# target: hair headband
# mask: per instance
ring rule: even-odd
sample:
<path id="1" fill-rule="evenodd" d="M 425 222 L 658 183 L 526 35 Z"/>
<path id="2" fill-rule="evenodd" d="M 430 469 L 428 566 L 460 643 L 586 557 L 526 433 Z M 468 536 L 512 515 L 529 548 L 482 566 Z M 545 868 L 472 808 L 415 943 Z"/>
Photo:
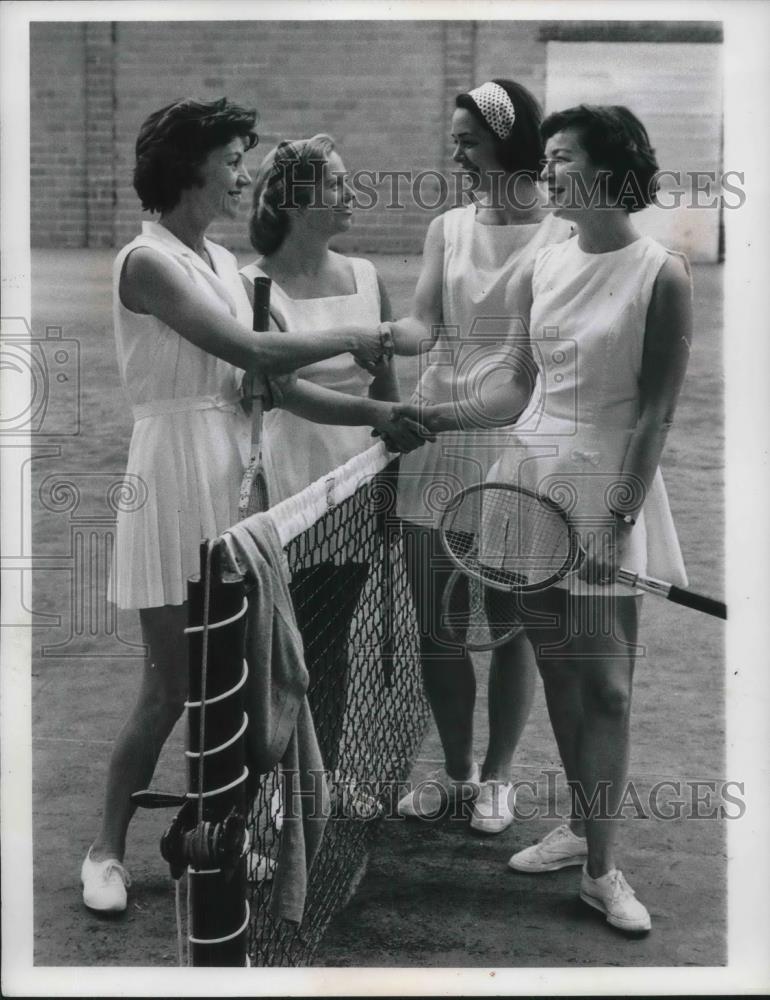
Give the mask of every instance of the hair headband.
<path id="1" fill-rule="evenodd" d="M 508 137 L 515 121 L 515 110 L 512 100 L 504 88 L 498 84 L 491 82 L 487 82 L 468 92 L 468 96 L 474 101 L 486 123 L 498 138 L 502 140 Z"/>

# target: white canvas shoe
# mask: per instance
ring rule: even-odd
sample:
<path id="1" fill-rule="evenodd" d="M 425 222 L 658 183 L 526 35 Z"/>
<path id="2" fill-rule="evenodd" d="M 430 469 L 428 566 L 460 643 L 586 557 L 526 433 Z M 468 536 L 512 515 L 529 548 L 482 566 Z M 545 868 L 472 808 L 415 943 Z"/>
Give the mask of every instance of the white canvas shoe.
<path id="1" fill-rule="evenodd" d="M 515 792 L 512 784 L 493 780 L 481 782 L 479 795 L 475 803 L 470 824 L 472 829 L 489 834 L 498 834 L 510 826 L 514 819 L 515 797 Z"/>
<path id="2" fill-rule="evenodd" d="M 643 904 L 637 899 L 633 890 L 628 884 L 621 871 L 614 869 L 596 879 L 590 877 L 584 866 L 580 890 L 580 898 L 590 906 L 604 913 L 608 922 L 613 926 L 628 932 L 645 932 L 651 930 L 651 921 L 649 913 Z"/>
<path id="3" fill-rule="evenodd" d="M 449 776 L 444 768 L 431 772 L 415 788 L 400 799 L 397 805 L 397 814 L 404 817 L 426 819 L 438 816 L 443 810 L 458 800 L 473 801 L 479 795 L 480 771 L 479 765 L 474 762 L 469 777 L 462 779 L 454 779 Z"/>
<path id="4" fill-rule="evenodd" d="M 127 904 L 127 889 L 131 883 L 130 877 L 127 871 L 117 859 L 111 858 L 98 862 L 91 858 L 90 848 L 81 868 L 81 879 L 83 886 L 83 902 L 90 910 L 115 913 L 125 911 Z"/>
<path id="5" fill-rule="evenodd" d="M 573 833 L 568 824 L 564 824 L 551 831 L 537 843 L 516 853 L 509 859 L 508 866 L 514 870 L 527 873 L 537 873 L 554 871 L 570 866 L 583 865 L 587 859 L 587 843 L 585 837 L 579 837 Z"/>

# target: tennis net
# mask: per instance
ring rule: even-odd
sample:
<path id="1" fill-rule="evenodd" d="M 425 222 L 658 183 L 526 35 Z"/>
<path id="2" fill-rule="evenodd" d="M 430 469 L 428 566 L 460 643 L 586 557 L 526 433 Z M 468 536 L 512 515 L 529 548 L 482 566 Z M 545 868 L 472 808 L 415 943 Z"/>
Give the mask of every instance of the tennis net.
<path id="1" fill-rule="evenodd" d="M 287 557 L 291 579 L 290 588 L 310 678 L 308 696 L 320 750 L 328 773 L 332 811 L 310 874 L 303 919 L 300 924 L 280 920 L 271 910 L 270 902 L 282 831 L 283 803 L 278 769 L 260 777 L 248 814 L 251 849 L 248 866 L 249 928 L 249 962 L 256 966 L 302 966 L 311 964 L 330 921 L 352 895 L 365 870 L 370 845 L 383 818 L 392 813 L 399 785 L 404 783 L 421 740 L 428 714 L 419 667 L 418 629 L 407 576 L 403 542 L 395 512 L 397 461 L 379 444 L 269 511 Z"/>

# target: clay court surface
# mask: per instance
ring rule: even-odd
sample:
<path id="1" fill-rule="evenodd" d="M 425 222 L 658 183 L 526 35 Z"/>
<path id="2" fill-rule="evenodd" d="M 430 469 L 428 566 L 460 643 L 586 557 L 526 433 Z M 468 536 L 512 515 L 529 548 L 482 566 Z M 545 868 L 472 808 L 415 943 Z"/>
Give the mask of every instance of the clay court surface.
<path id="1" fill-rule="evenodd" d="M 696 816 L 718 813 L 720 783 L 736 776 L 724 773 L 724 623 L 647 597 L 641 631 L 646 653 L 637 665 L 630 774 L 647 818 L 631 802 L 619 852 L 624 871 L 653 916 L 653 932 L 642 940 L 625 939 L 577 900 L 578 869 L 537 876 L 517 875 L 506 868 L 509 855 L 549 830 L 566 807 L 566 791 L 540 690 L 518 752 L 512 779 L 532 784 L 519 792 L 518 807 L 525 816 L 498 837 L 482 838 L 456 820 L 420 825 L 398 821 L 383 822 L 358 892 L 330 928 L 315 961 L 321 966 L 462 967 L 497 969 L 542 966 L 718 966 L 726 963 L 726 822 Z M 33 642 L 34 960 L 37 966 L 175 966 L 177 961 L 173 887 L 157 844 L 172 812 L 140 812 L 131 827 L 126 864 L 134 880 L 126 915 L 116 920 L 101 919 L 82 908 L 78 868 L 96 829 L 110 745 L 134 692 L 139 666 L 138 649 L 98 632 L 69 643 L 78 577 L 63 566 L 35 573 L 32 607 L 39 614 L 60 616 L 60 623 L 35 629 Z M 33 323 L 36 336 L 52 325 L 80 344 L 80 435 L 57 440 L 61 453 L 33 461 L 34 554 L 39 557 L 70 556 L 73 510 L 43 508 L 38 497 L 39 484 L 56 473 L 79 483 L 82 515 L 98 492 L 98 474 L 119 477 L 126 459 L 132 421 L 118 379 L 111 328 L 110 251 L 36 251 L 33 255 Z M 664 474 L 692 586 L 721 596 L 723 589 L 722 272 L 720 265 L 695 266 L 695 340 L 688 378 L 664 459 Z M 375 257 L 399 315 L 407 308 L 419 267 L 419 258 Z M 179 792 L 185 783 L 181 723 L 164 751 L 153 786 Z M 486 743 L 485 660 L 479 657 L 476 746 L 481 757 Z M 437 736 L 429 729 L 414 769 L 416 779 L 441 763 Z M 679 820 L 656 817 L 648 807 L 651 788 L 664 779 L 674 783 L 656 799 L 664 813 L 681 801 Z M 133 613 L 120 613 L 117 633 L 124 643 L 139 643 L 138 622 Z M 404 392 L 413 385 L 415 367 L 400 365 Z"/>

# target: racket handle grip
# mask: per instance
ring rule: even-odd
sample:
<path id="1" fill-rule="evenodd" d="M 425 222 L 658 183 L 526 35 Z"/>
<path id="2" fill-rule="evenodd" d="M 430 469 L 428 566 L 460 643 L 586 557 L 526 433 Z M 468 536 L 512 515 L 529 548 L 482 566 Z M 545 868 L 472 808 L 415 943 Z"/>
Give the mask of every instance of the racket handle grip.
<path id="1" fill-rule="evenodd" d="M 702 595 L 671 585 L 668 595 L 668 599 L 673 602 L 705 613 L 723 619 L 727 619 L 727 609 L 724 603 Z"/>
<path id="2" fill-rule="evenodd" d="M 252 329 L 257 332 L 264 332 L 269 329 L 270 311 L 270 296 L 272 280 L 266 276 L 258 276 L 254 278 L 253 289 L 253 320 Z"/>

